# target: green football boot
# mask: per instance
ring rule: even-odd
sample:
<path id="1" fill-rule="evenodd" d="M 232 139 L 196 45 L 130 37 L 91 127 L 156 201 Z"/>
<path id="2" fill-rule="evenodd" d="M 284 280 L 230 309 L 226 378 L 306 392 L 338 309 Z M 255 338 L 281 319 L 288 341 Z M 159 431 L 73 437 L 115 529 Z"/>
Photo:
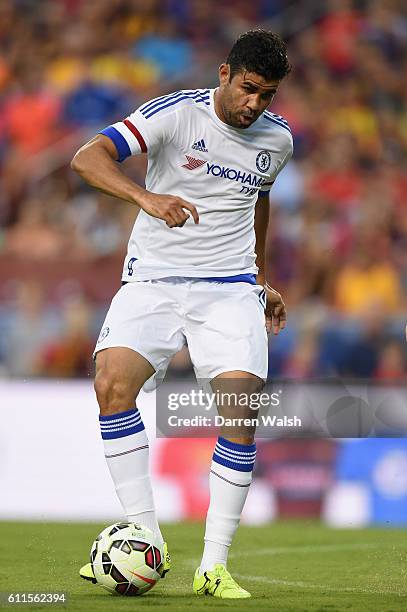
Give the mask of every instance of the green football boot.
<path id="1" fill-rule="evenodd" d="M 251 594 L 247 591 L 238 585 L 227 570 L 225 566 L 217 563 L 212 571 L 207 571 L 200 575 L 199 568 L 196 571 L 193 583 L 193 589 L 196 595 L 211 595 L 215 597 L 227 599 L 233 599 L 250 598 Z"/>
<path id="2" fill-rule="evenodd" d="M 164 578 L 166 574 L 170 571 L 171 567 L 171 559 L 170 555 L 168 551 L 168 547 L 166 542 L 164 542 L 163 545 L 163 570 L 160 578 Z"/>
<path id="3" fill-rule="evenodd" d="M 79 570 L 80 577 L 86 580 L 91 581 L 94 585 L 97 582 L 95 577 L 91 563 L 87 563 Z"/>

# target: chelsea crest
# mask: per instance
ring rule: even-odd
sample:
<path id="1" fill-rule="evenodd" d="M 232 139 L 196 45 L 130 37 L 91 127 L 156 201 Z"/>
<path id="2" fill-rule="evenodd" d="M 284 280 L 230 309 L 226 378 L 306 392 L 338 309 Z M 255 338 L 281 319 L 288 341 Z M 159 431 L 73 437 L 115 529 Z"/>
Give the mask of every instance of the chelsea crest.
<path id="1" fill-rule="evenodd" d="M 261 172 L 266 172 L 269 170 L 271 163 L 271 156 L 270 152 L 266 150 L 261 150 L 258 154 L 256 158 L 256 166 L 260 173 Z"/>

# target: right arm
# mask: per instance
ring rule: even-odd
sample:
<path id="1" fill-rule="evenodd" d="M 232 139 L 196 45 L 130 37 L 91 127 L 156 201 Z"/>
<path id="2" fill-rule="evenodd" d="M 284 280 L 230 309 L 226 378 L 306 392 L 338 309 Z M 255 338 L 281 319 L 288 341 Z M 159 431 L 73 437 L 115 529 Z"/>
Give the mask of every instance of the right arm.
<path id="1" fill-rule="evenodd" d="M 90 186 L 94 187 L 107 194 L 137 205 L 150 215 L 165 221 L 168 227 L 182 227 L 190 216 L 184 210 L 190 211 L 195 223 L 199 223 L 199 217 L 195 207 L 181 198 L 173 195 L 161 195 L 152 193 L 139 186 L 125 175 L 117 164 L 118 152 L 112 140 L 103 134 L 99 134 L 78 150 L 71 162 L 71 168 L 79 174 Z"/>

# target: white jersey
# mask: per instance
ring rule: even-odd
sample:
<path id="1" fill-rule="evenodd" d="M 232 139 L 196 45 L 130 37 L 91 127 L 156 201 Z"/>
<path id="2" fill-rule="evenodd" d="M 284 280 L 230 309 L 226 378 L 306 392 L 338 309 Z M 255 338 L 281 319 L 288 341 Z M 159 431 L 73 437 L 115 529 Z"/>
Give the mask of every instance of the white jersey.
<path id="1" fill-rule="evenodd" d="M 146 152 L 148 156 L 148 168 L 146 178 L 146 189 L 154 193 L 176 195 L 195 205 L 199 215 L 199 224 L 195 225 L 191 216 L 182 228 L 169 228 L 164 221 L 153 217 L 141 210 L 138 215 L 129 241 L 122 279 L 126 281 L 157 279 L 172 276 L 204 278 L 223 278 L 257 273 L 255 246 L 254 217 L 255 206 L 259 193 L 268 192 L 277 175 L 292 155 L 292 138 L 288 123 L 281 117 L 266 110 L 250 127 L 243 129 L 235 128 L 221 121 L 214 110 L 214 89 L 181 91 L 155 99 L 144 104 L 124 121 L 116 123 L 102 131 L 114 141 L 121 161 L 129 156 Z"/>

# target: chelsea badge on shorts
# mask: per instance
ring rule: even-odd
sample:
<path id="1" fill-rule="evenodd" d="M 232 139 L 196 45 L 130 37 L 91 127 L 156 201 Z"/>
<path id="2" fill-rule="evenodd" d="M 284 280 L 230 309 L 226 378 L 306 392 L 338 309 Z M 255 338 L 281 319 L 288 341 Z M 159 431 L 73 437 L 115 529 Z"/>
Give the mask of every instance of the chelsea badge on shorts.
<path id="1" fill-rule="evenodd" d="M 107 336 L 109 334 L 110 330 L 110 328 L 108 327 L 104 327 L 101 331 L 98 339 L 97 342 L 98 343 L 102 342 Z"/>
<path id="2" fill-rule="evenodd" d="M 261 150 L 258 154 L 256 158 L 256 165 L 257 169 L 261 172 L 266 172 L 269 170 L 271 163 L 271 156 L 270 152 L 266 150 Z"/>

